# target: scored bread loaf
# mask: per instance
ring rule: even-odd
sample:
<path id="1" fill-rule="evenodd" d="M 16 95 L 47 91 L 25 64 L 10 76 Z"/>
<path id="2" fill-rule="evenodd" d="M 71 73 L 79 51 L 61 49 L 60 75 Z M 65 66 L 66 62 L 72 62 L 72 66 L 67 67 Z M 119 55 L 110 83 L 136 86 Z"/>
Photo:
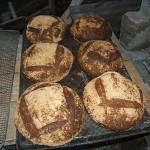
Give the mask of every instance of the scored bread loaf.
<path id="1" fill-rule="evenodd" d="M 70 31 L 74 39 L 81 42 L 85 42 L 91 40 L 110 40 L 110 39 L 112 35 L 112 30 L 111 26 L 108 21 L 105 20 L 99 16 L 95 15 L 85 15 L 76 20 L 71 27 Z"/>
<path id="2" fill-rule="evenodd" d="M 92 80 L 85 86 L 83 94 L 83 98 L 84 104 L 89 114 L 94 121 L 98 123 L 111 130 L 118 131 L 122 131 L 127 130 L 135 126 L 141 119 L 143 115 L 145 106 L 145 98 L 141 90 L 130 80 L 126 78 L 120 74 L 116 72 L 107 72 L 96 78 Z"/>
<path id="3" fill-rule="evenodd" d="M 89 41 L 82 44 L 79 49 L 77 54 L 77 58 L 80 66 L 82 70 L 86 72 L 88 74 L 93 77 L 96 77 L 100 75 L 105 72 L 110 71 L 119 71 L 123 66 L 123 60 L 120 52 L 116 45 L 112 42 L 99 40 L 91 40 L 93 41 Z"/>
<path id="4" fill-rule="evenodd" d="M 15 117 L 15 124 L 20 133 L 26 138 L 36 144 L 43 145 L 54 146 L 58 146 L 67 143 L 73 139 L 80 131 L 83 123 L 84 109 L 83 104 L 82 104 L 79 96 L 70 88 L 61 85 L 57 83 L 43 82 L 39 82 L 34 84 L 24 91 L 19 100 L 16 106 Z"/>
<path id="5" fill-rule="evenodd" d="M 21 63 L 21 68 L 26 77 L 32 80 L 41 81 L 49 81 L 54 82 L 59 81 L 65 77 L 66 76 L 67 76 L 72 66 L 74 59 L 72 54 L 70 50 L 63 46 L 59 44 L 55 43 L 37 43 L 32 45 L 27 49 L 25 50 L 22 56 Z"/>
<path id="6" fill-rule="evenodd" d="M 26 34 L 27 38 L 32 42 L 30 43 L 36 43 L 41 41 L 44 42 L 57 42 L 61 41 L 64 37 L 65 36 L 66 28 L 67 27 L 65 23 L 60 17 L 54 16 L 43 15 L 39 15 L 39 16 L 34 17 L 28 22 L 27 27 Z"/>

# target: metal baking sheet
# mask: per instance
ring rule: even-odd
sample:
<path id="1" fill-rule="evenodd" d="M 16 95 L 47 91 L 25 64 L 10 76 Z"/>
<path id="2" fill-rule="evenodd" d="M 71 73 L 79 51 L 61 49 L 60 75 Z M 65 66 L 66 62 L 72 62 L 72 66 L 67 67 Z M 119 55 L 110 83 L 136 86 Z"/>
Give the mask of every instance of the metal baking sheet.
<path id="1" fill-rule="evenodd" d="M 85 148 L 91 146 L 97 145 L 98 144 L 99 146 L 103 144 L 104 145 L 113 142 L 119 141 L 125 138 L 126 138 L 143 135 L 150 133 L 150 117 L 146 110 L 142 119 L 137 125 L 137 126 L 127 131 L 123 132 L 117 132 L 111 131 L 96 123 L 91 119 L 87 113 L 85 114 L 83 127 L 79 135 L 78 135 L 70 142 L 62 146 L 56 147 L 52 147 L 46 146 L 36 145 L 29 141 L 18 132 L 17 135 L 17 146 L 18 148 L 23 150 L 44 149 L 44 150 L 49 149 L 66 149 Z M 82 97 L 82 92 L 84 88 L 84 87 L 91 79 L 88 75 L 81 70 L 76 60 L 76 54 L 78 47 L 79 49 L 80 44 L 75 41 L 71 36 L 69 32 L 67 32 L 66 36 L 63 41 L 59 43 L 63 45 L 70 49 L 74 55 L 75 59 L 72 69 L 67 77 L 63 79 L 63 80 L 58 83 L 60 83 L 69 87 L 73 89 Z M 21 73 L 20 92 L 21 95 L 25 89 L 34 83 L 25 77 L 23 73 Z M 23 46 L 23 50 L 24 50 L 30 46 L 31 44 L 24 35 Z M 130 78 L 130 77 L 125 67 L 124 68 L 120 70 L 120 73 L 124 75 L 128 78 Z"/>

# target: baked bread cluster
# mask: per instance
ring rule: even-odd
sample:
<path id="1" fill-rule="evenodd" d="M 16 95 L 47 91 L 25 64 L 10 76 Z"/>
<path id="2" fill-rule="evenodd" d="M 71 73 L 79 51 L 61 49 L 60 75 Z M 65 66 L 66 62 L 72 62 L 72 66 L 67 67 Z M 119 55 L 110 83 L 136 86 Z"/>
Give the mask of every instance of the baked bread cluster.
<path id="1" fill-rule="evenodd" d="M 70 88 L 57 82 L 65 78 L 71 70 L 74 60 L 74 56 L 70 50 L 57 42 L 61 41 L 64 37 L 66 30 L 66 23 L 58 17 L 54 16 L 50 16 L 40 15 L 30 20 L 27 26 L 26 36 L 32 45 L 23 52 L 21 59 L 21 69 L 25 76 L 30 79 L 37 82 L 26 89 L 19 98 L 16 108 L 15 117 L 15 124 L 19 132 L 26 138 L 35 144 L 53 146 L 58 146 L 70 142 L 74 137 L 78 135 L 83 125 L 84 115 L 84 110 L 83 103 L 88 113 L 95 122 L 113 131 L 122 131 L 127 130 L 135 126 L 139 122 L 143 115 L 145 106 L 144 103 L 145 99 L 142 92 L 134 83 L 117 72 L 123 67 L 123 60 L 119 50 L 114 43 L 106 40 L 110 39 L 112 34 L 112 29 L 109 23 L 101 17 L 94 15 L 83 16 L 74 22 L 70 30 L 75 42 L 79 41 L 81 45 L 77 52 L 77 60 L 81 69 L 89 75 L 94 78 L 84 87 L 82 100 L 76 92 Z"/>
<path id="2" fill-rule="evenodd" d="M 94 121 L 98 123 L 111 130 L 118 131 L 122 131 L 127 130 L 135 126 L 141 119 L 143 115 L 145 106 L 144 104 L 145 100 L 144 96 L 141 90 L 130 80 L 124 77 L 120 74 L 116 72 L 107 72 L 96 78 L 92 80 L 86 85 L 84 89 L 83 98 L 84 104 L 89 114 Z"/>
<path id="3" fill-rule="evenodd" d="M 65 86 L 63 86 L 57 83 L 44 82 L 40 82 L 31 86 L 27 89 L 24 92 L 21 96 L 17 104 L 17 106 L 15 116 L 15 122 L 16 126 L 21 134 L 23 135 L 29 140 L 36 144 L 42 145 L 57 146 L 62 145 L 70 141 L 80 132 L 83 122 L 83 115 L 84 113 L 82 104 L 80 98 L 76 93 L 76 92 L 69 88 Z"/>
<path id="4" fill-rule="evenodd" d="M 116 45 L 113 42 L 98 40 L 90 41 L 89 41 L 82 44 L 78 51 L 78 56 L 77 56 L 81 69 L 91 76 L 94 77 L 96 77 L 100 75 L 105 72 L 110 71 L 119 71 L 123 66 L 123 60 L 119 50 Z"/>
<path id="5" fill-rule="evenodd" d="M 76 20 L 73 24 L 70 30 L 74 39 L 80 42 L 86 42 L 92 40 L 110 40 L 112 35 L 112 28 L 108 21 L 107 21 L 100 17 L 96 15 L 85 15 Z"/>
<path id="6" fill-rule="evenodd" d="M 64 37 L 65 36 L 66 28 L 67 27 L 64 21 L 60 18 L 56 16 L 40 15 L 35 17 L 30 20 L 27 26 L 26 34 L 27 38 L 32 42 L 30 43 L 35 43 L 43 41 L 44 42 L 57 42 L 61 41 Z"/>
<path id="7" fill-rule="evenodd" d="M 67 76 L 72 66 L 74 59 L 74 58 L 70 50 L 65 47 L 64 46 L 57 43 L 42 43 L 38 42 L 40 43 L 33 44 L 27 49 L 24 52 L 22 56 L 21 65 L 22 70 L 23 72 L 26 76 L 28 78 L 35 81 L 48 81 L 55 82 L 59 81 L 65 77 L 66 76 Z"/>

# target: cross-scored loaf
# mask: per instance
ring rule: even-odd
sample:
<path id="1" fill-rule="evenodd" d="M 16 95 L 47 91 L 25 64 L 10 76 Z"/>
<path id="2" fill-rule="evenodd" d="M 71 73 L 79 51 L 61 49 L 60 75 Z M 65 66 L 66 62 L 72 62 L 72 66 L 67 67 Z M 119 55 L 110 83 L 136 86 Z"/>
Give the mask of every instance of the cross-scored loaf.
<path id="1" fill-rule="evenodd" d="M 82 44 L 79 49 L 78 52 L 77 58 L 80 66 L 82 70 L 86 72 L 88 74 L 93 77 L 96 77 L 100 75 L 105 72 L 110 71 L 119 71 L 123 66 L 123 60 L 120 52 L 116 45 L 112 42 L 99 40 L 98 40 L 89 41 Z"/>
<path id="2" fill-rule="evenodd" d="M 84 103 L 87 110 L 92 119 L 96 122 L 101 124 L 105 127 L 111 130 L 118 131 L 128 130 L 129 129 L 135 126 L 141 119 L 143 115 L 144 111 L 144 106 L 145 98 L 141 90 L 131 81 L 120 74 L 116 72 L 107 72 L 89 82 L 84 89 L 83 98 Z"/>
<path id="3" fill-rule="evenodd" d="M 70 50 L 63 46 L 59 44 L 55 43 L 37 43 L 32 45 L 23 53 L 21 63 L 21 68 L 23 72 L 29 79 L 39 81 L 49 81 L 54 82 L 59 81 L 65 77 L 66 76 L 67 76 L 72 66 L 74 59 L 72 54 Z"/>
<path id="4" fill-rule="evenodd" d="M 36 144 L 43 145 L 55 146 L 62 145 L 70 141 L 80 132 L 83 122 L 84 108 L 79 96 L 71 89 L 65 86 L 63 86 L 57 83 L 40 82 L 33 85 L 24 91 L 19 100 L 16 107 L 15 120 L 15 124 L 20 133 L 29 140 Z"/>
<path id="5" fill-rule="evenodd" d="M 112 30 L 111 26 L 108 21 L 105 20 L 99 16 L 95 15 L 85 15 L 76 20 L 73 24 L 70 30 L 72 34 L 74 39 L 81 42 L 86 42 L 92 40 L 106 40 L 110 39 L 112 34 Z"/>
<path id="6" fill-rule="evenodd" d="M 56 16 L 40 15 L 31 19 L 27 25 L 26 35 L 29 40 L 33 43 L 36 43 L 41 41 L 44 42 L 57 42 L 61 41 L 64 37 L 65 36 L 66 28 L 67 27 L 64 21 L 60 18 Z"/>

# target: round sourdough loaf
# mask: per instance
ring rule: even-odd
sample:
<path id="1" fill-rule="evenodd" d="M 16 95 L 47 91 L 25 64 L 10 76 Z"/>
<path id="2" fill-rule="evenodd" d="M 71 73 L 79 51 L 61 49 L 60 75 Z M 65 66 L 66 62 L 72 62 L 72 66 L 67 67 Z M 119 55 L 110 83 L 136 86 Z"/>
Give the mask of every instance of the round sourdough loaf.
<path id="1" fill-rule="evenodd" d="M 124 77 L 120 74 L 116 72 L 108 72 L 90 81 L 86 86 L 84 90 L 83 97 L 84 104 L 86 108 L 92 119 L 96 122 L 101 124 L 105 127 L 111 130 L 118 131 L 122 131 L 127 130 L 135 126 L 141 119 L 143 115 L 144 111 L 145 103 L 144 105 L 145 98 L 141 90 L 130 80 Z"/>
<path id="2" fill-rule="evenodd" d="M 70 31 L 71 31 L 72 34 L 74 39 L 81 42 L 85 42 L 91 40 L 108 40 L 110 39 L 112 34 L 112 30 L 111 26 L 108 21 L 107 21 L 100 17 L 96 15 L 85 15 L 87 16 L 83 16 L 75 21 L 71 27 Z"/>
<path id="3" fill-rule="evenodd" d="M 74 59 L 72 54 L 70 50 L 63 46 L 59 44 L 53 43 L 37 43 L 32 45 L 23 53 L 21 63 L 21 67 L 23 72 L 27 77 L 28 78 L 32 80 L 43 81 L 50 81 L 54 82 L 59 81 L 62 79 L 66 76 L 67 76 L 72 66 Z"/>
<path id="4" fill-rule="evenodd" d="M 42 145 L 57 146 L 62 145 L 72 140 L 80 131 L 82 127 L 83 122 L 84 110 L 83 104 L 81 102 L 80 97 L 76 93 L 76 92 L 69 88 L 61 85 L 57 83 L 42 82 L 38 82 L 30 87 L 24 91 L 19 100 L 16 107 L 15 118 L 15 124 L 20 133 L 26 138 L 36 144 Z"/>
<path id="5" fill-rule="evenodd" d="M 27 25 L 26 35 L 29 40 L 33 43 L 36 43 L 40 41 L 47 42 L 57 42 L 61 41 L 64 37 L 67 25 L 66 27 L 66 25 L 64 21 L 60 18 L 56 16 L 40 15 L 41 16 L 37 16 L 31 19 Z"/>
<path id="6" fill-rule="evenodd" d="M 119 50 L 116 45 L 112 42 L 99 40 L 92 40 L 94 41 L 89 41 L 82 44 L 78 51 L 77 57 L 80 65 L 81 69 L 91 76 L 94 77 L 96 77 L 100 75 L 105 72 L 110 71 L 119 71 L 123 66 L 123 60 Z"/>

